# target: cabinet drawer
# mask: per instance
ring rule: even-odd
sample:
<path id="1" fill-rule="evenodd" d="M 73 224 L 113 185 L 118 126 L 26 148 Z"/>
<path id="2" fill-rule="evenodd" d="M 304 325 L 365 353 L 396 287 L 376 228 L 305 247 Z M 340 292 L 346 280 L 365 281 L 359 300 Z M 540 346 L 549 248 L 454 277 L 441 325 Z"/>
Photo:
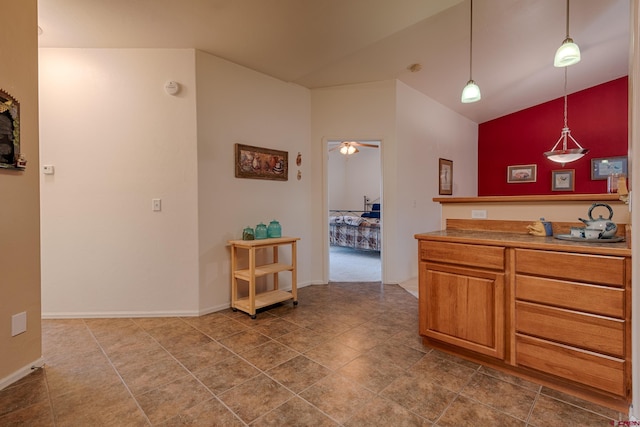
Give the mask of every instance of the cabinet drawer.
<path id="1" fill-rule="evenodd" d="M 515 291 L 517 299 L 546 304 L 559 307 L 624 319 L 624 307 L 625 291 L 620 288 L 616 288 L 550 279 L 518 274 L 516 278 L 516 286 Z"/>
<path id="2" fill-rule="evenodd" d="M 516 273 L 527 274 L 593 283 L 624 287 L 625 283 L 625 261 L 622 257 L 581 254 L 522 249 L 516 249 L 515 253 L 516 263 Z"/>
<path id="3" fill-rule="evenodd" d="M 490 246 L 428 241 L 420 241 L 420 259 L 424 261 L 430 261 L 493 269 L 504 269 L 505 248 Z"/>
<path id="4" fill-rule="evenodd" d="M 516 331 L 522 333 L 548 339 L 566 344 L 616 356 L 624 356 L 624 321 L 610 318 L 518 301 L 516 305 Z"/>
<path id="5" fill-rule="evenodd" d="M 621 396 L 625 396 L 625 362 L 621 359 L 601 355 L 564 345 L 553 343 L 543 340 L 516 334 L 516 359 L 518 366 L 526 367 L 567 379 Z"/>

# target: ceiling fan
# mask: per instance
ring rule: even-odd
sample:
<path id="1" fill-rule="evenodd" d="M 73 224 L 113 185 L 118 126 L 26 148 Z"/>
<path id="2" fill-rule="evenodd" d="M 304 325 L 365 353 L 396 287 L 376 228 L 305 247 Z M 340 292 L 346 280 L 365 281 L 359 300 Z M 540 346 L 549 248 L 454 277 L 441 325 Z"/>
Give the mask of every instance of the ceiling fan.
<path id="1" fill-rule="evenodd" d="M 363 143 L 355 141 L 344 141 L 339 144 L 329 149 L 329 151 L 339 150 L 341 154 L 346 155 L 350 155 L 359 152 L 358 147 L 379 148 L 379 146 L 374 144 Z"/>

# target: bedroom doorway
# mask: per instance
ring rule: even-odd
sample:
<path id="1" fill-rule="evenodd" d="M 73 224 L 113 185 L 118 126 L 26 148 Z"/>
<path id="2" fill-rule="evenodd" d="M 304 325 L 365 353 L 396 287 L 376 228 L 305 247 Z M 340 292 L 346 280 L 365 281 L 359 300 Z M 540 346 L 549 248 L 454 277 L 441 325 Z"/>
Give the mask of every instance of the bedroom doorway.
<path id="1" fill-rule="evenodd" d="M 381 140 L 328 140 L 328 161 L 327 166 L 329 221 L 329 282 L 382 282 L 381 254 L 382 250 L 381 239 L 382 232 L 381 195 L 382 182 L 381 163 Z"/>

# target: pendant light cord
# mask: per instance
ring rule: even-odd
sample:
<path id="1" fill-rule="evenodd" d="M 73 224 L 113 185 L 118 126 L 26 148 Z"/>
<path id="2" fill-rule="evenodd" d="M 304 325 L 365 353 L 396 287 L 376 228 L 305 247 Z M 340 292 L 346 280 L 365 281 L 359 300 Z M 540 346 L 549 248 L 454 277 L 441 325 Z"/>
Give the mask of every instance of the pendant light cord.
<path id="1" fill-rule="evenodd" d="M 470 0 L 470 56 L 469 66 L 470 70 L 470 75 L 469 79 L 472 80 L 472 57 L 473 35 L 473 0 Z"/>
<path id="2" fill-rule="evenodd" d="M 567 102 L 568 104 L 567 95 L 567 71 L 568 67 L 564 67 L 564 128 L 568 128 L 568 113 Z"/>
<path id="3" fill-rule="evenodd" d="M 570 0 L 567 0 L 566 5 L 566 38 L 568 38 L 570 37 L 569 32 L 569 6 Z"/>

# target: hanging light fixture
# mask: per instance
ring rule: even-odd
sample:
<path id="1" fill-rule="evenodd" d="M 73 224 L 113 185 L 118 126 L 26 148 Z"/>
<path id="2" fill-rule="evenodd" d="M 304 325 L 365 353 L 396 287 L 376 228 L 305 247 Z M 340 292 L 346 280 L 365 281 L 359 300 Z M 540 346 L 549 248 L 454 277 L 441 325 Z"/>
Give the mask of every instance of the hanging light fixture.
<path id="1" fill-rule="evenodd" d="M 578 63 L 581 59 L 580 50 L 578 46 L 569 35 L 569 0 L 566 0 L 566 37 L 561 46 L 557 50 L 554 59 L 554 67 L 566 67 Z"/>
<path id="2" fill-rule="evenodd" d="M 470 59 L 469 63 L 470 73 L 470 78 L 466 85 L 463 89 L 461 99 L 461 103 L 470 103 L 478 101 L 481 99 L 481 95 L 479 86 L 473 81 L 472 76 L 472 58 L 473 24 L 473 0 L 470 0 L 470 56 L 469 54 Z"/>
<path id="3" fill-rule="evenodd" d="M 565 66 L 564 73 L 564 126 L 559 139 L 550 151 L 543 153 L 549 160 L 563 164 L 575 161 L 583 157 L 589 150 L 582 147 L 571 135 L 568 125 L 567 112 L 568 112 L 567 103 L 567 69 Z M 568 148 L 568 140 L 574 141 L 573 142 L 578 148 Z M 562 141 L 562 148 L 557 150 L 557 148 Z"/>

